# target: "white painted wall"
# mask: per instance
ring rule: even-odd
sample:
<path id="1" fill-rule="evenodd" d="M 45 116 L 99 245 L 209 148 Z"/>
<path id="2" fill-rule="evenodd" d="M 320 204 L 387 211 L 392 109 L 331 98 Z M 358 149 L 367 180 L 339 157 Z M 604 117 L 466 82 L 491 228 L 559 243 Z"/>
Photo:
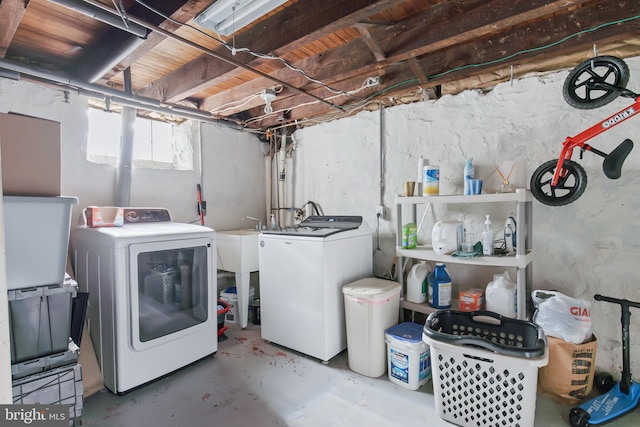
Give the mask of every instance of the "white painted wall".
<path id="1" fill-rule="evenodd" d="M 565 137 L 576 133 L 610 113 L 622 108 L 629 101 L 621 99 L 598 110 L 574 110 L 562 100 L 562 84 L 568 71 L 528 78 L 501 85 L 486 95 L 471 90 L 455 96 L 373 112 L 296 131 L 296 146 L 287 176 L 294 189 L 294 198 L 289 205 L 299 207 L 311 199 L 321 206 L 325 214 L 361 214 L 379 239 L 374 237 L 376 273 L 382 273 L 391 267 L 394 257 L 396 222 L 394 200 L 404 180 L 413 179 L 420 154 L 441 166 L 442 194 L 462 193 L 462 171 L 464 159 L 473 156 L 477 176 L 490 177 L 495 165 L 504 160 L 523 159 L 528 170 L 521 174 L 525 184 L 537 165 L 556 156 Z M 640 301 L 634 265 L 640 254 L 638 224 L 639 202 L 634 193 L 640 183 L 640 156 L 636 150 L 628 158 L 621 180 L 611 182 L 600 172 L 601 159 L 588 153 L 581 162 L 590 177 L 587 191 L 576 203 L 555 209 L 534 201 L 534 287 L 544 289 L 557 289 L 570 295 L 591 300 L 594 292 Z M 220 230 L 253 226 L 240 220 L 245 214 L 265 219 L 264 146 L 254 136 L 213 125 L 201 126 L 204 199 L 208 201 L 207 225 Z M 115 173 L 114 168 L 85 162 L 86 99 L 70 93 L 70 104 L 64 103 L 61 92 L 26 83 L 0 79 L 0 112 L 12 111 L 62 122 L 62 193 L 80 198 L 78 209 L 89 204 L 112 204 Z M 134 170 L 131 205 L 168 206 L 177 221 L 195 221 L 196 183 L 200 181 L 200 171 L 183 172 Z M 592 313 L 599 342 L 598 366 L 613 373 L 620 370 L 619 313 L 615 307 L 594 302 Z M 592 141 L 594 145 L 608 151 L 625 138 L 639 134 L 640 122 L 634 119 Z M 640 58 L 630 59 L 632 90 L 639 90 Z M 486 274 L 481 272 L 482 283 L 473 283 L 474 276 L 452 268 L 452 275 L 463 278 L 462 285 L 486 285 Z M 640 372 L 640 340 L 632 340 L 632 371 Z M 388 216 L 377 227 L 375 214 L 381 189 Z M 640 312 L 632 316 L 632 333 L 640 329 Z M 8 363 L 0 363 L 0 378 L 10 378 Z M 484 212 L 467 211 L 475 226 Z M 457 211 L 437 211 L 438 216 L 457 217 Z M 194 147 L 194 157 L 198 159 L 199 147 Z M 0 323 L 0 341 L 5 330 Z M 382 160 L 382 186 L 379 166 Z M 501 220 L 496 216 L 496 228 Z"/>
<path id="2" fill-rule="evenodd" d="M 373 231 L 380 234 L 380 250 L 374 254 L 375 271 L 380 274 L 389 270 L 394 260 L 396 221 L 394 199 L 402 190 L 402 182 L 417 176 L 417 159 L 422 155 L 441 167 L 441 194 L 462 194 L 464 159 L 474 158 L 476 176 L 494 180 L 484 190 L 496 189 L 494 167 L 504 160 L 521 159 L 526 166 L 526 172 L 520 168 L 520 183 L 527 185 L 532 172 L 542 162 L 558 157 L 562 141 L 631 103 L 628 99 L 619 98 L 611 104 L 597 110 L 576 110 L 563 101 L 562 86 L 568 70 L 543 76 L 530 77 L 499 85 L 489 93 L 470 91 L 436 100 L 389 108 L 381 112 L 365 112 L 354 117 L 295 131 L 296 147 L 293 160 L 296 206 L 310 199 L 320 204 L 326 213 L 362 215 Z M 540 289 L 556 289 L 568 295 L 591 301 L 595 333 L 599 340 L 598 367 L 613 373 L 621 371 L 620 324 L 619 307 L 593 301 L 594 293 L 640 301 L 640 285 L 635 264 L 640 257 L 640 202 L 635 193 L 640 186 L 640 154 L 637 149 L 627 158 L 621 179 L 612 182 L 602 174 L 600 157 L 587 152 L 580 163 L 587 171 L 589 183 L 585 194 L 576 202 L 564 207 L 548 207 L 534 200 L 533 245 L 533 286 Z M 640 134 L 640 120 L 633 119 L 592 140 L 592 145 L 608 152 L 627 137 L 634 139 Z M 488 280 L 485 272 L 479 270 L 476 276 L 451 265 L 454 282 L 458 279 L 461 287 L 485 286 Z M 390 216 L 377 227 L 375 213 L 379 198 L 379 151 L 382 146 L 384 203 Z M 640 91 L 640 57 L 627 60 L 631 70 L 630 89 Z M 640 335 L 632 338 L 632 372 L 640 373 Z M 482 211 L 460 208 L 466 212 L 480 232 Z M 640 331 L 640 311 L 632 314 L 632 333 Z M 457 219 L 458 210 L 438 211 L 440 218 Z M 494 227 L 499 229 L 507 213 L 494 217 Z M 432 220 L 419 239 L 427 240 Z"/>
<path id="3" fill-rule="evenodd" d="M 193 142 L 194 171 L 173 171 L 133 168 L 130 206 L 155 206 L 168 208 L 176 222 L 198 222 L 196 184 L 202 182 L 204 200 L 208 201 L 208 214 L 205 218 L 205 225 L 220 230 L 253 227 L 254 222 L 241 222 L 242 215 L 250 215 L 265 219 L 264 159 L 267 147 L 253 135 L 210 124 L 203 124 L 187 131 L 194 135 Z M 74 207 L 72 225 L 76 225 L 82 208 L 89 205 L 114 205 L 115 167 L 86 161 L 87 111 L 87 98 L 70 93 L 68 104 L 62 92 L 37 85 L 0 78 L 0 113 L 12 112 L 61 122 L 62 162 L 61 190 L 63 195 L 79 197 L 79 204 Z M 0 402 L 11 402 L 9 358 L 2 357 L 0 364 Z M 0 309 L 0 352 L 8 348 L 8 324 L 6 320 L 6 309 Z M 0 279 L 0 292 L 5 296 L 6 284 Z M 3 263 L 0 263 L 0 270 L 4 276 Z M 6 295 L 0 302 L 6 301 Z M 200 155 L 202 144 L 202 160 Z"/>

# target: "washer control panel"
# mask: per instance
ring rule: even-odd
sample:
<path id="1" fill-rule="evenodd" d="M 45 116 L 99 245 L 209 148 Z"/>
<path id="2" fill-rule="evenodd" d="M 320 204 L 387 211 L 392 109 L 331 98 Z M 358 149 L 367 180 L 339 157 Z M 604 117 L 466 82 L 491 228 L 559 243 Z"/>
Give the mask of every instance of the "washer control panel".
<path id="1" fill-rule="evenodd" d="M 171 216 L 168 210 L 164 208 L 124 208 L 124 223 L 144 223 L 167 222 L 172 221 Z"/>

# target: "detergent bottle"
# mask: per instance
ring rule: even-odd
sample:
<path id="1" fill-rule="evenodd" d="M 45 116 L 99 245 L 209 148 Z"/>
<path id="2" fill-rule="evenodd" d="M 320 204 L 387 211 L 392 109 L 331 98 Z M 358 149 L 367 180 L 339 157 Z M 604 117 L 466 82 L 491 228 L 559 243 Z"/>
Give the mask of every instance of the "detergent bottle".
<path id="1" fill-rule="evenodd" d="M 406 297 L 407 301 L 415 303 L 424 303 L 427 299 L 427 276 L 430 271 L 430 266 L 425 262 L 420 262 L 412 267 L 407 278 L 407 292 Z"/>
<path id="2" fill-rule="evenodd" d="M 451 279 L 444 263 L 437 263 L 435 268 L 428 276 L 428 301 L 431 306 L 438 309 L 450 308 L 451 306 L 452 284 Z"/>
<path id="3" fill-rule="evenodd" d="M 516 284 L 511 280 L 507 271 L 502 274 L 498 274 L 494 275 L 494 280 L 488 284 L 485 291 L 486 309 L 497 313 L 503 316 L 511 318 L 516 318 L 517 314 L 517 295 Z"/>

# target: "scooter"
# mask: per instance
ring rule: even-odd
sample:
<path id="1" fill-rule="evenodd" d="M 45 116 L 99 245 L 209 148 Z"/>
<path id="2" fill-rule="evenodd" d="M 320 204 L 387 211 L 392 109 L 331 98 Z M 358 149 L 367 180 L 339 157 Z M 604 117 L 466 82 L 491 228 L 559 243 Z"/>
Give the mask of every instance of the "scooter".
<path id="1" fill-rule="evenodd" d="M 621 305 L 622 340 L 623 358 L 622 380 L 607 392 L 600 396 L 590 400 L 577 407 L 571 408 L 569 420 L 572 427 L 580 427 L 599 426 L 621 417 L 636 409 L 640 402 L 640 384 L 632 381 L 630 369 L 630 336 L 629 332 L 630 320 L 630 307 L 640 308 L 640 303 L 608 297 L 596 294 L 593 299 Z"/>

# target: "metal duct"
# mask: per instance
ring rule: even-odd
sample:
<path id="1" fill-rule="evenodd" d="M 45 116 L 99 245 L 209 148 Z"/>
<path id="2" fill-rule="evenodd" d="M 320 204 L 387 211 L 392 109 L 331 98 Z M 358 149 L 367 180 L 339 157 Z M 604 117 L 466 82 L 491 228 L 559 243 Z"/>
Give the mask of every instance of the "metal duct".
<path id="1" fill-rule="evenodd" d="M 100 99 L 109 99 L 114 103 L 139 109 L 145 109 L 188 119 L 224 125 L 241 130 L 242 126 L 223 120 L 213 118 L 211 114 L 205 111 L 192 109 L 179 105 L 162 103 L 154 99 L 137 96 L 106 87 L 77 80 L 67 74 L 57 73 L 39 68 L 29 66 L 4 59 L 0 59 L 0 72 L 7 70 L 19 74 L 12 77 L 17 77 L 21 74 L 52 84 L 61 89 L 72 90 L 84 95 Z"/>
<path id="2" fill-rule="evenodd" d="M 149 32 L 146 28 L 127 19 L 126 21 L 121 17 L 108 12 L 94 5 L 82 1 L 70 0 L 48 0 L 51 2 L 78 12 L 112 26 L 142 38 L 146 38 Z"/>

